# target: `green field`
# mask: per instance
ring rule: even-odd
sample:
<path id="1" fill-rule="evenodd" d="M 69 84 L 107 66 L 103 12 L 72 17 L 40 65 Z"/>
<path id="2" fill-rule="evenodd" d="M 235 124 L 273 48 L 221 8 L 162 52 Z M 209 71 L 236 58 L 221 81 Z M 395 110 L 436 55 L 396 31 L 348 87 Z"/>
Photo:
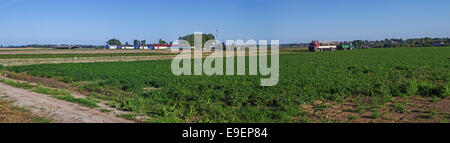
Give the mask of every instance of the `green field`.
<path id="1" fill-rule="evenodd" d="M 121 56 L 145 56 L 164 55 L 174 55 L 170 53 L 110 53 L 112 54 L 104 53 L 94 53 L 88 54 L 68 53 L 66 54 L 0 54 L 0 59 L 27 59 L 46 58 L 65 58 L 84 57 L 105 57 L 114 56 L 112 57 Z"/>
<path id="2" fill-rule="evenodd" d="M 170 70 L 171 60 L 104 63 L 87 63 L 53 64 L 8 67 L 4 69 L 20 73 L 24 72 L 34 76 L 54 78 L 79 86 L 80 90 L 90 92 L 92 96 L 111 100 L 117 108 L 130 111 L 151 117 L 147 122 L 281 122 L 299 122 L 296 117 L 300 117 L 306 115 L 298 108 L 303 104 L 308 104 L 318 100 L 323 101 L 338 101 L 346 98 L 360 96 L 388 98 L 398 96 L 402 97 L 416 95 L 428 97 L 445 97 L 450 95 L 450 67 L 450 47 L 435 47 L 429 48 L 370 49 L 366 50 L 342 51 L 315 53 L 301 53 L 280 55 L 280 80 L 278 86 L 268 87 L 260 87 L 261 76 L 174 76 Z"/>

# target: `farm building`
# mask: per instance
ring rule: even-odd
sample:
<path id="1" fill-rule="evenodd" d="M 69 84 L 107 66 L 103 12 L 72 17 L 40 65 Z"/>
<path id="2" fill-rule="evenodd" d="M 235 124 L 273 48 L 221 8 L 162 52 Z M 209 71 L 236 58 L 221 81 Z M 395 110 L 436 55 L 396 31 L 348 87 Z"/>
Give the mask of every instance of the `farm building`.
<path id="1" fill-rule="evenodd" d="M 446 42 L 436 42 L 432 45 L 436 47 L 441 46 L 446 46 L 445 43 Z"/>
<path id="2" fill-rule="evenodd" d="M 172 46 L 168 45 L 155 44 L 151 46 L 154 46 L 151 48 L 156 49 L 168 49 Z"/>
<path id="3" fill-rule="evenodd" d="M 157 49 L 155 50 L 160 49 L 167 49 L 171 48 L 171 45 L 152 44 L 148 44 L 150 45 L 133 45 L 135 46 L 127 45 L 107 45 L 106 44 L 105 49 L 148 49 L 152 50 Z"/>
<path id="4" fill-rule="evenodd" d="M 121 49 L 119 47 L 121 46 L 115 45 L 107 45 L 106 44 L 105 49 Z"/>
<path id="5" fill-rule="evenodd" d="M 121 48 L 119 49 L 135 49 L 135 47 L 134 46 L 124 45 L 125 46 L 120 46 Z"/>

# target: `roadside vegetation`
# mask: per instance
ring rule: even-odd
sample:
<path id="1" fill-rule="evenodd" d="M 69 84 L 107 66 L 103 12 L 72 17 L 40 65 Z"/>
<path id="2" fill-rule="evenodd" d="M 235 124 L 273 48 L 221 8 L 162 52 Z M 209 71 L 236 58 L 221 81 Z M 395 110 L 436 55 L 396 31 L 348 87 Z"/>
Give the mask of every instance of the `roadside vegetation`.
<path id="1" fill-rule="evenodd" d="M 0 82 L 12 86 L 19 88 L 20 88 L 43 94 L 50 95 L 51 97 L 70 102 L 74 103 L 91 108 L 99 107 L 96 103 L 94 99 L 80 98 L 73 97 L 70 92 L 60 89 L 55 89 L 42 87 L 38 84 L 39 85 L 33 85 L 27 82 L 21 82 L 5 79 L 1 79 L 0 77 Z"/>
<path id="2" fill-rule="evenodd" d="M 9 102 L 2 99 L 0 99 L 0 123 L 48 123 L 52 122 L 52 119 L 39 117 L 34 115 L 30 113 L 27 109 L 18 107 L 16 106 L 12 106 Z"/>
<path id="3" fill-rule="evenodd" d="M 301 109 L 301 105 L 310 105 L 320 101 L 326 103 L 333 102 L 342 103 L 349 102 L 349 99 L 355 99 L 352 103 L 359 106 L 350 110 L 367 118 L 379 120 L 388 118 L 386 112 L 390 110 L 401 113 L 409 112 L 406 104 L 394 102 L 393 98 L 421 97 L 432 98 L 436 101 L 447 98 L 450 94 L 449 46 L 428 48 L 370 49 L 366 50 L 342 51 L 316 53 L 286 54 L 280 56 L 280 80 L 278 86 L 268 87 L 260 87 L 260 76 L 174 76 L 170 70 L 171 60 L 100 63 L 47 64 L 10 67 L 5 67 L 6 70 L 47 78 L 54 78 L 67 83 L 78 86 L 81 91 L 87 92 L 96 97 L 109 100 L 111 106 L 151 117 L 147 122 L 198 122 L 202 123 L 217 122 L 231 123 L 250 122 L 311 122 L 310 114 Z M 312 108 L 314 112 L 325 111 L 333 106 L 325 104 L 321 104 Z M 362 117 L 352 113 L 347 119 L 358 120 Z M 426 117 L 435 117 L 435 112 L 429 111 Z M 9 83 L 17 86 L 28 87 L 19 83 Z M 324 118 L 320 122 L 330 122 L 331 120 Z M 125 115 L 128 119 L 135 116 L 131 115 Z M 387 103 L 395 103 L 387 108 Z"/>

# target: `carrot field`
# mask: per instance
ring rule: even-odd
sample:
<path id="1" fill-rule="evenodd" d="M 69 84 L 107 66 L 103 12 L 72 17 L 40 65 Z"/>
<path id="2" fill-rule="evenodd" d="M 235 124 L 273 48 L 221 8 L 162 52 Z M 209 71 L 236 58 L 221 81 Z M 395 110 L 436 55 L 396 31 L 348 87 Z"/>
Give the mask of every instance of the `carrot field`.
<path id="1" fill-rule="evenodd" d="M 19 73 L 26 73 L 30 75 L 49 78 L 54 78 L 78 87 L 80 91 L 88 92 L 90 96 L 108 100 L 111 106 L 138 114 L 150 117 L 147 122 L 230 122 L 234 123 L 249 122 L 302 122 L 301 117 L 307 115 L 300 109 L 301 105 L 310 104 L 316 101 L 334 102 L 356 97 L 367 97 L 384 99 L 413 96 L 444 98 L 450 95 L 450 67 L 450 47 L 431 47 L 427 48 L 403 48 L 375 49 L 313 53 L 296 53 L 280 55 L 280 79 L 278 85 L 271 87 L 260 87 L 260 76 L 175 76 L 171 71 L 171 60 L 120 62 L 92 63 L 49 64 L 7 67 L 3 69 Z"/>

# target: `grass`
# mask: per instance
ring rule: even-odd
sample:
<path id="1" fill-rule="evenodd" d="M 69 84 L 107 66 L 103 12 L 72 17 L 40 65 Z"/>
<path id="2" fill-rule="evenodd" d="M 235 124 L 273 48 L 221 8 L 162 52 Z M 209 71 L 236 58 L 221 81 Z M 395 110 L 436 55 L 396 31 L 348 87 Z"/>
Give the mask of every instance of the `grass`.
<path id="1" fill-rule="evenodd" d="M 390 101 L 394 97 L 420 96 L 427 97 L 449 97 L 449 87 L 450 71 L 448 59 L 449 47 L 434 47 L 430 48 L 412 48 L 378 49 L 294 54 L 280 55 L 280 80 L 277 86 L 269 87 L 260 87 L 261 75 L 251 76 L 175 76 L 171 71 L 171 60 L 103 63 L 88 63 L 50 64 L 8 67 L 4 69 L 19 73 L 25 72 L 33 76 L 56 78 L 68 83 L 87 83 L 79 85 L 81 90 L 100 96 L 104 96 L 116 103 L 116 107 L 120 109 L 150 116 L 152 120 L 160 122 L 231 122 L 235 123 L 248 122 L 291 122 L 294 117 L 299 114 L 298 105 L 305 104 L 311 104 L 318 100 L 326 102 L 353 97 L 367 97 L 372 99 L 367 106 L 378 105 Z M 154 87 L 156 90 L 143 90 L 148 87 Z M 367 112 L 368 109 L 362 108 L 360 112 Z M 379 117 L 376 113 L 373 117 Z"/>
<path id="2" fill-rule="evenodd" d="M 371 116 L 371 118 L 376 119 L 383 117 L 382 116 L 382 115 L 379 110 L 377 110 L 373 112 Z"/>
<path id="3" fill-rule="evenodd" d="M 24 108 L 19 107 L 10 105 L 10 103 L 4 100 L 1 100 L 0 98 L 0 123 L 48 123 L 52 122 L 52 119 L 48 118 L 39 117 L 34 115 L 30 113 L 30 111 Z"/>
<path id="4" fill-rule="evenodd" d="M 11 80 L 3 79 L 0 78 L 0 82 L 4 83 L 8 85 L 20 88 L 29 90 L 34 88 L 34 86 L 29 84 L 30 83 L 24 82 L 16 82 Z"/>
<path id="5" fill-rule="evenodd" d="M 128 120 L 135 120 L 136 119 L 136 115 L 134 114 L 120 114 L 116 116 L 123 118 L 124 118 Z"/>
<path id="6" fill-rule="evenodd" d="M 437 113 L 434 109 L 430 109 L 427 113 L 425 113 L 423 117 L 428 119 L 432 119 L 436 117 L 438 115 L 438 111 Z"/>
<path id="7" fill-rule="evenodd" d="M 401 103 L 394 103 L 392 107 L 391 106 L 391 110 L 395 110 L 395 112 L 400 113 L 407 113 L 411 112 L 405 107 L 405 104 Z"/>
<path id="8" fill-rule="evenodd" d="M 86 107 L 93 108 L 100 107 L 93 101 L 91 101 L 87 99 L 83 98 L 77 98 L 70 95 L 64 95 L 60 96 L 54 95 L 52 97 L 62 100 L 78 104 Z"/>
<path id="9" fill-rule="evenodd" d="M 54 96 L 60 95 L 64 95 L 69 96 L 72 94 L 69 92 L 64 90 L 56 89 L 44 88 L 40 86 L 38 86 L 33 89 L 31 90 L 35 92 L 44 94 L 49 95 L 56 95 Z"/>
<path id="10" fill-rule="evenodd" d="M 103 108 L 99 110 L 102 112 L 107 113 L 112 112 L 112 110 L 107 109 Z"/>
<path id="11" fill-rule="evenodd" d="M 352 120 L 359 119 L 359 117 L 355 115 L 351 115 L 350 118 Z"/>
<path id="12" fill-rule="evenodd" d="M 30 122 L 35 123 L 52 123 L 52 119 L 49 118 L 35 117 L 31 119 L 32 121 Z"/>

